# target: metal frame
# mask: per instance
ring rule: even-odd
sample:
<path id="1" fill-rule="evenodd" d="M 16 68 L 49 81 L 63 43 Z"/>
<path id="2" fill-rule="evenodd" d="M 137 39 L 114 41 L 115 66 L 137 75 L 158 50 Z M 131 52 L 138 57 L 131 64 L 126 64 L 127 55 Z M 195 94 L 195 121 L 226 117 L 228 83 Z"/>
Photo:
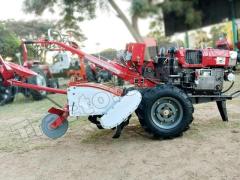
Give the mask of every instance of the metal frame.
<path id="1" fill-rule="evenodd" d="M 97 58 L 82 51 L 76 47 L 71 46 L 66 44 L 62 42 L 51 40 L 44 40 L 29 41 L 24 41 L 24 44 L 38 44 L 41 46 L 46 47 L 49 45 L 55 45 L 62 50 L 69 51 L 74 54 L 77 54 L 82 64 L 84 59 L 86 59 L 97 66 L 98 66 L 109 71 L 113 74 L 121 78 L 130 83 L 140 87 L 154 87 L 159 83 L 150 79 L 144 78 L 139 71 L 137 70 L 141 68 L 143 56 L 139 59 L 135 56 L 135 63 L 139 64 L 139 67 L 135 64 L 127 64 L 125 66 L 114 61 L 107 61 L 100 58 Z M 5 85 L 22 87 L 36 90 L 40 90 L 50 92 L 62 94 L 67 94 L 67 90 L 64 90 L 30 84 L 23 82 L 27 78 L 36 75 L 36 73 L 25 67 L 11 63 L 5 62 L 0 55 L 0 64 L 3 64 L 0 67 L 0 73 L 3 78 Z M 211 95 L 207 96 L 203 95 L 189 95 L 193 103 L 209 102 L 211 101 L 222 102 L 217 104 L 223 120 L 227 120 L 226 107 L 225 101 L 232 99 L 232 95 Z M 57 114 L 59 117 L 51 125 L 52 128 L 56 128 L 60 126 L 67 118 L 69 114 L 68 106 L 66 105 L 61 109 L 53 108 L 49 109 L 48 113 Z M 106 90 L 116 95 L 121 96 L 123 95 L 123 91 L 117 88 L 112 88 L 101 85 L 99 85 L 88 83 L 81 83 L 77 81 L 69 83 L 69 86 L 92 87 Z M 204 63 L 200 65 L 191 65 L 187 64 L 182 58 L 184 51 L 179 51 L 179 61 L 183 67 L 190 68 L 195 68 L 211 66 L 217 65 L 213 63 L 213 61 L 208 62 L 207 59 L 203 59 Z M 26 46 L 23 46 L 23 57 L 27 60 L 27 50 Z M 20 77 L 22 81 L 19 81 L 14 79 L 16 75 Z M 213 51 L 217 53 L 222 53 L 219 51 Z M 135 46 L 131 43 L 131 47 Z M 229 58 L 229 54 L 225 55 Z M 139 47 L 144 48 L 144 45 Z M 223 67 L 229 64 L 224 64 Z M 134 68 L 135 65 L 137 66 Z"/>
<path id="2" fill-rule="evenodd" d="M 86 59 L 90 62 L 102 68 L 107 70 L 113 74 L 123 79 L 128 82 L 137 86 L 144 87 L 152 87 L 156 85 L 157 83 L 151 80 L 145 78 L 138 72 L 134 69 L 132 69 L 128 66 L 124 66 L 120 64 L 115 61 L 107 61 L 96 57 L 86 53 L 75 47 L 68 45 L 63 42 L 48 40 L 37 40 L 35 41 L 26 41 L 23 43 L 28 44 L 38 44 L 44 47 L 48 46 L 49 45 L 55 45 L 59 47 L 62 50 L 68 51 L 79 56 L 80 62 L 82 64 L 83 64 L 83 60 Z"/>

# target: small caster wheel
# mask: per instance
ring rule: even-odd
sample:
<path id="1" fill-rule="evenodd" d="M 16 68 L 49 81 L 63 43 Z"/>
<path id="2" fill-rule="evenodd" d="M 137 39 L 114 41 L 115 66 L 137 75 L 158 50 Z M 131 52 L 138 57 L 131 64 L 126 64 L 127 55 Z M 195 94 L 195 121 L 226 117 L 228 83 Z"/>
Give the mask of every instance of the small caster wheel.
<path id="1" fill-rule="evenodd" d="M 51 127 L 51 125 L 59 116 L 55 114 L 47 114 L 42 120 L 41 126 L 42 130 L 43 133 L 48 137 L 52 139 L 56 139 L 62 137 L 66 132 L 68 128 L 68 122 L 66 119 L 62 124 L 62 125 L 55 129 Z"/>

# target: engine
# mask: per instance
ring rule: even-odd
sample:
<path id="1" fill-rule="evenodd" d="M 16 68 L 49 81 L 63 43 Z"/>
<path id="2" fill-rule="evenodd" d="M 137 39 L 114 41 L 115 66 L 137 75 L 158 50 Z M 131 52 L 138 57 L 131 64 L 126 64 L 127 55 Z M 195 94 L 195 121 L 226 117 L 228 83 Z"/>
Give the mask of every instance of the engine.
<path id="1" fill-rule="evenodd" d="M 167 52 L 162 49 L 158 52 L 156 57 L 152 56 L 149 61 L 144 61 L 144 56 L 142 52 L 144 52 L 144 45 L 137 43 L 137 45 L 132 43 L 127 45 L 126 53 L 128 57 L 127 62 L 128 66 L 132 66 L 145 78 L 160 83 L 170 83 L 175 85 L 189 93 L 196 94 L 217 94 L 221 93 L 223 89 L 223 85 L 224 81 L 234 81 L 234 77 L 233 70 L 237 63 L 237 52 L 233 51 L 216 49 L 211 48 L 201 49 L 180 49 L 170 48 Z"/>
<path id="2" fill-rule="evenodd" d="M 229 81 L 234 81 L 233 69 L 236 65 L 237 61 L 237 52 L 233 51 L 215 49 L 207 48 L 208 49 L 196 50 L 181 49 L 175 51 L 173 56 L 175 61 L 178 63 L 178 69 L 180 66 L 180 70 L 177 70 L 173 73 L 180 75 L 180 84 L 183 88 L 190 89 L 192 93 L 199 94 L 215 94 L 219 93 L 223 90 L 223 86 L 224 80 Z"/>

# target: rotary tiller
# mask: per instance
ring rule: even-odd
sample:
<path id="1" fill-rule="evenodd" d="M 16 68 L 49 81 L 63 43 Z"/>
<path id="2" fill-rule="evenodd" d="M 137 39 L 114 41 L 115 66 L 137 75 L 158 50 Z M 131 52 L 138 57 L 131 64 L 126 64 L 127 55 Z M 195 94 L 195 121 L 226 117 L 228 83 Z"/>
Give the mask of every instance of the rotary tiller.
<path id="1" fill-rule="evenodd" d="M 97 66 L 104 69 L 135 86 L 127 89 L 122 89 L 115 87 L 110 87 L 99 84 L 83 83 L 77 81 L 69 83 L 69 87 L 65 90 L 51 88 L 25 83 L 24 79 L 37 75 L 32 71 L 12 63 L 6 62 L 2 59 L 0 68 L 2 84 L 6 86 L 18 86 L 26 88 L 58 93 L 67 95 L 68 102 L 64 107 L 60 109 L 52 107 L 48 111 L 49 114 L 43 118 L 41 126 L 44 134 L 51 138 L 57 138 L 64 135 L 68 127 L 67 116 L 85 116 L 100 129 L 117 129 L 113 137 L 119 137 L 124 126 L 127 125 L 132 113 L 135 111 L 143 128 L 149 133 L 166 138 L 175 137 L 181 135 L 184 131 L 188 129 L 193 119 L 192 115 L 194 111 L 193 104 L 211 102 L 216 102 L 223 121 L 228 121 L 226 106 L 226 101 L 239 96 L 240 90 L 226 96 L 226 92 L 232 87 L 234 80 L 234 68 L 237 62 L 237 53 L 234 51 L 214 49 L 210 48 L 204 49 L 178 49 L 172 48 L 167 51 L 162 48 L 157 48 L 151 59 L 147 61 L 144 59 L 145 53 L 145 44 L 141 43 L 133 43 L 127 44 L 126 49 L 118 59 L 113 61 L 106 61 L 83 52 L 79 49 L 64 42 L 52 40 L 48 40 L 29 41 L 29 43 L 37 43 L 43 46 L 57 46 L 78 55 L 80 59 L 86 59 Z M 223 86 L 224 81 L 232 81 L 232 85 L 224 91 Z M 15 80 L 16 77 L 21 80 Z"/>

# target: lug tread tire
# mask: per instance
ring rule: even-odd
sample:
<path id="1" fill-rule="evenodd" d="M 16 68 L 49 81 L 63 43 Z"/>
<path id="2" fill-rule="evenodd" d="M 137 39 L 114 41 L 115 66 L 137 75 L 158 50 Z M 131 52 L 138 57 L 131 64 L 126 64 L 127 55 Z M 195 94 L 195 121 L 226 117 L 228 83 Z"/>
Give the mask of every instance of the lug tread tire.
<path id="1" fill-rule="evenodd" d="M 37 101 L 44 99 L 46 97 L 47 93 L 45 95 L 41 94 L 41 92 L 36 90 L 30 89 L 30 94 L 31 94 L 33 99 Z M 31 70 L 39 74 L 44 77 L 44 78 L 47 84 L 47 79 L 45 74 L 44 74 L 43 70 L 38 67 L 32 67 Z M 28 78 L 28 83 L 37 85 L 37 79 L 35 75 L 34 77 L 32 77 Z"/>
<path id="2" fill-rule="evenodd" d="M 88 82 L 96 82 L 96 77 L 93 71 L 90 66 L 91 65 L 86 65 L 85 69 Z"/>
<path id="3" fill-rule="evenodd" d="M 142 127 L 146 132 L 151 133 L 151 130 L 147 127 L 145 122 L 144 119 L 144 104 L 143 106 L 144 102 L 144 95 L 145 93 L 150 91 L 150 89 L 146 88 L 144 89 L 139 89 L 139 90 L 142 95 L 142 100 L 138 107 L 135 111 L 136 115 L 138 116 L 139 122 Z"/>
<path id="4" fill-rule="evenodd" d="M 184 91 L 174 86 L 170 85 L 161 85 L 156 87 L 155 87 L 148 90 L 143 94 L 143 100 L 140 106 L 139 107 L 138 114 L 140 114 L 141 124 L 145 124 L 144 125 L 153 135 L 158 136 L 165 138 L 171 138 L 179 136 L 186 130 L 189 129 L 189 124 L 192 122 L 193 118 L 192 114 L 193 114 L 194 109 L 191 101 Z M 182 106 L 183 110 L 183 117 L 180 123 L 175 127 L 171 129 L 164 129 L 156 126 L 153 122 L 150 117 L 151 115 L 151 108 L 155 101 L 160 98 L 165 96 L 169 96 L 174 98 L 178 100 Z"/>

